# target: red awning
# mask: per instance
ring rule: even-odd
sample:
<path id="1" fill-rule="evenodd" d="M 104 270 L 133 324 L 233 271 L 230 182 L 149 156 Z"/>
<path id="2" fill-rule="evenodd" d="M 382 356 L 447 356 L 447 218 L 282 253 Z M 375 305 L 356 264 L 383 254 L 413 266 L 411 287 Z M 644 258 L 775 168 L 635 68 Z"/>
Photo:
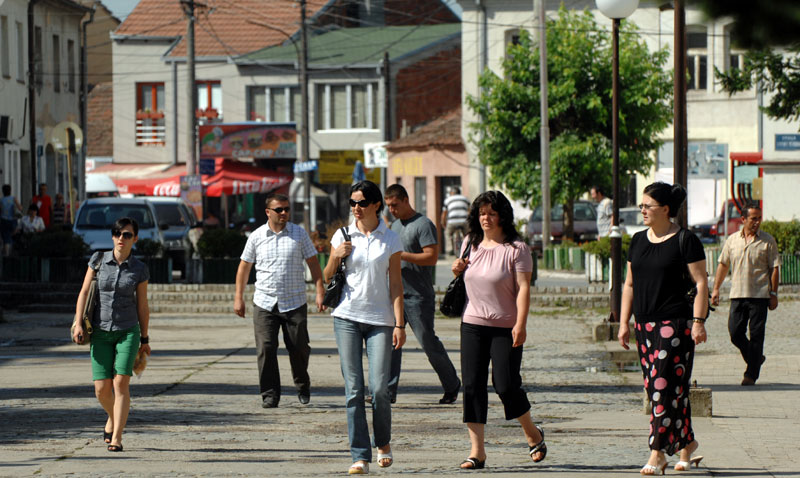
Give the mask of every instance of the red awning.
<path id="1" fill-rule="evenodd" d="M 217 158 L 215 162 L 215 175 L 203 175 L 202 180 L 205 190 L 205 196 L 218 197 L 222 194 L 231 195 L 254 193 L 267 193 L 290 183 L 294 176 L 291 175 L 249 165 L 239 161 Z M 114 180 L 121 194 L 129 194 L 151 196 L 180 196 L 180 176 L 185 175 L 185 165 L 179 165 L 160 171 L 153 171 L 153 165 L 133 164 L 109 164 L 92 171 L 107 174 Z"/>

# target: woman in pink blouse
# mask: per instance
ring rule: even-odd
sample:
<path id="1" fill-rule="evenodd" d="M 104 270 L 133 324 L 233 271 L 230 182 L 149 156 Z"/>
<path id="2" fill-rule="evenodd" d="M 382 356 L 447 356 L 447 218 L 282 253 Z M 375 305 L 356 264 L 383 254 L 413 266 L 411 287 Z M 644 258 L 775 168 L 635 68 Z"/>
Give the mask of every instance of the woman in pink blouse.
<path id="1" fill-rule="evenodd" d="M 456 259 L 452 267 L 454 275 L 465 273 L 467 300 L 461 323 L 461 363 L 464 388 L 464 408 L 463 419 L 468 428 L 471 445 L 469 457 L 459 466 L 463 469 L 482 469 L 485 465 L 484 429 L 487 420 L 488 400 L 487 386 L 490 360 L 492 367 L 492 383 L 503 404 L 506 420 L 517 419 L 521 425 L 533 462 L 539 462 L 545 458 L 547 450 L 542 429 L 533 423 L 530 412 L 530 404 L 523 388 L 520 372 L 523 347 L 525 341 L 532 268 L 532 257 L 529 249 L 515 229 L 512 205 L 500 191 L 487 191 L 476 198 L 470 208 L 468 219 L 468 235 L 461 246 L 461 257 L 468 247 L 470 251 L 468 259 Z"/>

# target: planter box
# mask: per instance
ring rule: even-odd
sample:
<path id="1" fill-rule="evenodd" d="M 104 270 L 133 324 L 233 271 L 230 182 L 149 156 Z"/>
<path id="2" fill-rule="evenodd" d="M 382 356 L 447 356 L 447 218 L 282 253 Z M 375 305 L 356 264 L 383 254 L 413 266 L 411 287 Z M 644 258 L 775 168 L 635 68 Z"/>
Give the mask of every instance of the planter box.
<path id="1" fill-rule="evenodd" d="M 142 260 L 148 267 L 150 278 L 149 283 L 158 284 L 168 284 L 172 283 L 172 258 L 168 257 L 163 258 L 147 258 Z"/>
<path id="2" fill-rule="evenodd" d="M 43 282 L 60 283 L 82 283 L 85 277 L 88 267 L 87 260 L 83 258 L 41 258 L 41 277 Z"/>
<path id="3" fill-rule="evenodd" d="M 193 281 L 198 283 L 211 284 L 235 284 L 237 270 L 240 262 L 239 258 L 224 259 L 208 258 L 210 259 L 194 260 L 191 262 L 197 262 L 200 266 L 195 266 L 196 272 L 199 272 L 199 277 L 194 277 Z M 248 279 L 248 283 L 255 283 L 255 264 L 251 269 L 250 277 Z"/>
<path id="4" fill-rule="evenodd" d="M 42 277 L 41 272 L 41 263 L 39 257 L 3 257 L 2 278 L 3 281 L 12 282 L 40 282 Z"/>
<path id="5" fill-rule="evenodd" d="M 586 253 L 586 272 L 587 278 L 590 283 L 604 282 L 608 280 L 608 263 L 609 261 L 596 254 L 590 254 Z"/>
<path id="6" fill-rule="evenodd" d="M 781 254 L 780 284 L 800 284 L 800 256 L 792 254 Z"/>

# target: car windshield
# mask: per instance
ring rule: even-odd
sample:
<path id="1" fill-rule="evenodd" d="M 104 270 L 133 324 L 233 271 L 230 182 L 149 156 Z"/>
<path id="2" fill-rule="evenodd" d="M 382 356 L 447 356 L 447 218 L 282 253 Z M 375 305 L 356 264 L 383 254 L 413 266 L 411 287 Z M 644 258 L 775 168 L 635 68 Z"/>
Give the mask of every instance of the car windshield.
<path id="1" fill-rule="evenodd" d="M 620 211 L 620 218 L 623 223 L 629 225 L 643 225 L 643 219 L 641 215 L 640 211 L 636 210 L 637 211 Z"/>
<path id="2" fill-rule="evenodd" d="M 77 228 L 98 229 L 110 229 L 115 221 L 123 217 L 128 217 L 135 220 L 138 224 L 140 229 L 150 229 L 155 227 L 155 222 L 148 207 L 141 204 L 89 204 L 82 208 L 76 223 Z"/>
<path id="3" fill-rule="evenodd" d="M 576 202 L 573 207 L 574 219 L 576 221 L 592 221 L 596 220 L 596 213 L 594 207 L 590 204 L 583 202 Z M 552 207 L 551 212 L 551 221 L 562 221 L 563 218 L 564 208 L 562 204 L 557 204 Z M 542 221 L 542 208 L 540 206 L 535 209 L 531 219 L 533 221 Z"/>
<path id="4" fill-rule="evenodd" d="M 178 203 L 169 204 L 171 203 L 157 203 L 154 204 L 159 223 L 166 223 L 170 226 L 174 226 L 183 227 L 187 225 L 186 219 L 181 212 Z"/>

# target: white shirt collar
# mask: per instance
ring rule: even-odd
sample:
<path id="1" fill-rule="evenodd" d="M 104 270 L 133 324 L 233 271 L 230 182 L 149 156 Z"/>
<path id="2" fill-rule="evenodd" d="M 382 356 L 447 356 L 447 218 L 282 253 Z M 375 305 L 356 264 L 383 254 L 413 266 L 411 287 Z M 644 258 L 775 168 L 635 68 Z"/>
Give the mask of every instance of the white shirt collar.
<path id="1" fill-rule="evenodd" d="M 352 236 L 356 234 L 360 235 L 365 236 L 357 227 L 355 218 L 351 223 L 348 228 L 348 234 Z M 388 230 L 388 228 L 382 218 L 379 218 L 379 222 L 378 227 L 371 232 L 374 234 L 376 233 L 383 234 Z"/>

